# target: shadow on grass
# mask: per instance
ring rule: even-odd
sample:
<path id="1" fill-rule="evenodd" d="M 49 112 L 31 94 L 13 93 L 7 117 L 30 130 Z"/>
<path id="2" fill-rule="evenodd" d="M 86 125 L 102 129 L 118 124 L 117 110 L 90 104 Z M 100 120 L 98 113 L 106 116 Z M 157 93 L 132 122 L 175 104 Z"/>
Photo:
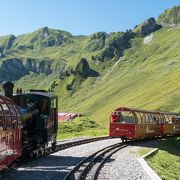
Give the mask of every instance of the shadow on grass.
<path id="1" fill-rule="evenodd" d="M 179 156 L 180 156 L 180 135 L 176 135 L 178 136 L 173 136 L 163 137 L 155 139 L 150 140 L 152 139 L 143 140 L 142 142 L 138 143 L 138 146 L 142 147 L 153 148 L 159 148 L 159 150 L 162 150 L 174 155 Z"/>

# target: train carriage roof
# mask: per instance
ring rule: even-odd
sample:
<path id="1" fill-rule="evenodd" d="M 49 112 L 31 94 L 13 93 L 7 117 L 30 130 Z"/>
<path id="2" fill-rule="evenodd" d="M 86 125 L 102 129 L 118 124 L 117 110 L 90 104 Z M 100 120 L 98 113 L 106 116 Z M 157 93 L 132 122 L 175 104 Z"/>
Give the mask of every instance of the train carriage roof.
<path id="1" fill-rule="evenodd" d="M 30 95 L 35 95 L 44 96 L 50 98 L 58 97 L 56 95 L 45 92 L 33 91 L 35 92 L 29 92 L 25 94 Z"/>
<path id="2" fill-rule="evenodd" d="M 175 115 L 180 116 L 180 113 L 167 112 L 153 111 L 144 110 L 132 108 L 125 107 L 121 107 L 114 110 L 115 111 L 129 111 L 133 112 L 146 113 L 158 114 L 171 115 Z"/>

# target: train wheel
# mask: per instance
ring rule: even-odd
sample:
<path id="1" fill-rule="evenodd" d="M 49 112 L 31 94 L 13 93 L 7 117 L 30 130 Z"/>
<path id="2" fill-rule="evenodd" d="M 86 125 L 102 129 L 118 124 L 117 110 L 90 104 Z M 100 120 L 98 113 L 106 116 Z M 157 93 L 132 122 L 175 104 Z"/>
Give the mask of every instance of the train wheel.
<path id="1" fill-rule="evenodd" d="M 39 153 L 40 156 L 43 156 L 44 154 L 44 149 L 42 148 L 40 148 Z"/>
<path id="2" fill-rule="evenodd" d="M 32 160 L 34 156 L 34 153 L 32 152 L 30 152 L 29 157 L 30 160 Z"/>
<path id="3" fill-rule="evenodd" d="M 52 150 L 55 150 L 56 148 L 56 142 L 53 142 L 52 145 Z"/>
<path id="4" fill-rule="evenodd" d="M 122 142 L 125 143 L 127 142 L 127 138 L 125 137 L 121 137 Z"/>
<path id="5" fill-rule="evenodd" d="M 36 159 L 40 156 L 38 149 L 34 154 Z"/>

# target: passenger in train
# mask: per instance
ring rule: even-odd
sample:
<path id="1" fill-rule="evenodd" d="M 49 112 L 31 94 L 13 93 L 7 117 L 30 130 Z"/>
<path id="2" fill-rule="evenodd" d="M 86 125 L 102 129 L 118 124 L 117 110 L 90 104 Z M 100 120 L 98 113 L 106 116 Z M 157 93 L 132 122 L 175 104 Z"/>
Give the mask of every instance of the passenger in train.
<path id="1" fill-rule="evenodd" d="M 118 116 L 116 111 L 114 111 L 111 116 L 111 120 L 114 124 L 114 122 L 118 122 Z"/>
<path id="2" fill-rule="evenodd" d="M 122 119 L 123 121 L 122 115 L 120 111 L 114 111 L 112 114 L 112 122 L 122 122 Z"/>
<path id="3" fill-rule="evenodd" d="M 124 124 L 123 117 L 120 111 L 117 111 L 116 115 L 117 114 L 118 123 L 119 122 L 123 122 Z"/>

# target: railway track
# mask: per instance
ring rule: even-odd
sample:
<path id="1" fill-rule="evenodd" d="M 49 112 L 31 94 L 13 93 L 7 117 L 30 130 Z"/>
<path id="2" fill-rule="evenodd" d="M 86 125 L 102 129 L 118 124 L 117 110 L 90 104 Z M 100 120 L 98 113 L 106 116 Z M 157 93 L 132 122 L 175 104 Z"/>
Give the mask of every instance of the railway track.
<path id="1" fill-rule="evenodd" d="M 44 154 L 44 155 L 48 155 L 55 152 L 66 149 L 71 147 L 80 145 L 93 142 L 98 141 L 104 140 L 107 139 L 111 138 L 108 136 L 103 136 L 105 137 L 100 137 L 92 138 L 84 139 L 75 141 L 62 144 L 57 144 L 55 148 L 55 149 L 50 148 L 52 147 L 47 148 L 45 153 Z"/>
<path id="2" fill-rule="evenodd" d="M 64 179 L 64 180 L 68 180 L 72 179 L 79 180 L 89 179 L 94 180 L 98 179 L 98 176 L 101 169 L 107 160 L 108 159 L 115 153 L 121 149 L 122 149 L 128 146 L 127 144 L 122 143 L 118 143 L 104 148 L 94 153 L 88 157 L 83 160 L 72 169 L 67 175 Z"/>
<path id="3" fill-rule="evenodd" d="M 52 147 L 47 147 L 49 148 L 39 150 L 38 148 L 38 150 L 34 150 L 31 155 L 30 157 L 31 157 L 30 159 L 26 159 L 24 158 L 20 159 L 16 162 L 6 169 L 4 171 L 0 172 L 0 179 L 1 177 L 1 176 L 12 168 L 16 168 L 21 166 L 21 165 L 29 163 L 29 162 L 42 157 L 56 152 L 62 150 L 66 149 L 71 147 L 80 145 L 93 142 L 97 141 L 106 140 L 104 139 L 109 139 L 109 136 L 103 136 L 105 137 L 100 137 L 84 139 L 70 142 L 65 143 L 61 144 L 57 144 L 55 148 L 53 150 Z M 61 142 L 56 142 L 59 143 Z"/>

